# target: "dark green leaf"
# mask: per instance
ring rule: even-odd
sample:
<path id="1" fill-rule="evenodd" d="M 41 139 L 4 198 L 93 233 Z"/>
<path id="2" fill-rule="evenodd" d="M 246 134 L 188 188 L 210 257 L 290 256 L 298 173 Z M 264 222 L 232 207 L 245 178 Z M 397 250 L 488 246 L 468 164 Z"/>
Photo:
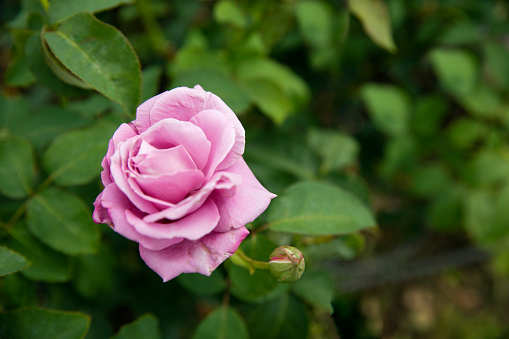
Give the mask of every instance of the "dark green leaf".
<path id="1" fill-rule="evenodd" d="M 89 298 L 93 298 L 105 293 L 110 292 L 113 286 L 114 280 L 113 255 L 109 246 L 101 246 L 97 254 L 93 254 L 77 256 L 75 259 L 73 284 L 77 291 L 83 296 Z"/>
<path id="2" fill-rule="evenodd" d="M 30 264 L 25 257 L 14 251 L 0 245 L 0 277 L 6 275 L 13 273 L 28 267 Z"/>
<path id="3" fill-rule="evenodd" d="M 251 275 L 248 269 L 232 264 L 229 268 L 229 274 L 231 281 L 231 292 L 238 298 L 250 302 L 255 302 L 260 300 L 273 298 L 280 294 L 288 285 L 279 284 L 275 278 L 271 276 L 268 270 L 257 270 Z M 256 260 L 267 262 L 271 253 L 277 246 L 267 238 L 261 235 L 254 235 L 242 243 L 241 248 L 247 256 Z"/>
<path id="4" fill-rule="evenodd" d="M 31 193 L 34 179 L 35 167 L 35 161 L 32 146 L 27 140 L 15 137 L 9 137 L 4 139 L 0 139 L 0 192 L 6 196 L 14 199 L 26 197 Z"/>
<path id="5" fill-rule="evenodd" d="M 502 44 L 497 44 L 489 42 L 484 46 L 484 54 L 485 52 L 487 66 L 490 74 L 497 82 L 500 86 L 509 87 L 509 63 L 506 61 L 509 60 L 509 52 L 506 47 Z"/>
<path id="6" fill-rule="evenodd" d="M 370 210 L 355 196 L 343 189 L 329 184 L 317 182 L 300 182 L 290 187 L 285 193 L 274 200 L 269 211 L 269 227 L 274 231 L 314 235 L 337 234 L 344 234 L 355 232 L 368 227 L 374 227 L 376 223 Z"/>
<path id="7" fill-rule="evenodd" d="M 26 86 L 34 82 L 35 78 L 29 70 L 27 65 L 27 61 L 25 57 L 25 48 L 27 41 L 32 33 L 32 31 L 27 29 L 11 29 L 11 34 L 14 41 L 12 49 L 10 61 L 5 71 L 4 78 L 6 83 L 13 87 L 22 86 Z"/>
<path id="8" fill-rule="evenodd" d="M 362 97 L 367 107 L 367 110 L 373 120 L 374 124 L 382 131 L 392 136 L 399 136 L 405 134 L 408 129 L 409 114 L 410 108 L 410 103 L 406 93 L 396 86 L 375 84 L 370 83 L 362 86 Z"/>
<path id="9" fill-rule="evenodd" d="M 224 290 L 226 285 L 224 276 L 220 270 L 216 270 L 208 277 L 197 273 L 189 274 L 183 274 L 177 277 L 176 279 L 181 286 L 193 293 L 197 295 L 201 295 L 205 296 L 218 294 Z"/>
<path id="10" fill-rule="evenodd" d="M 50 187 L 32 197 L 28 203 L 27 208 L 27 222 L 29 230 L 40 240 L 47 245 L 56 250 L 68 254 L 87 254 L 96 251 L 99 241 L 100 234 L 91 217 L 91 213 L 83 201 L 78 197 L 55 188 Z"/>
<path id="11" fill-rule="evenodd" d="M 331 302 L 333 295 L 333 283 L 329 274 L 325 271 L 315 271 L 307 269 L 299 280 L 294 283 L 292 287 L 293 292 L 295 293 L 308 303 L 318 308 L 333 313 Z"/>
<path id="12" fill-rule="evenodd" d="M 157 66 L 150 66 L 144 69 L 142 73 L 142 83 L 140 103 L 145 101 L 158 94 L 159 92 L 160 81 L 162 73 L 162 67 L 155 65 Z"/>
<path id="13" fill-rule="evenodd" d="M 201 322 L 192 338 L 195 339 L 249 339 L 246 326 L 243 320 L 235 309 L 231 308 L 219 307 L 210 314 Z"/>
<path id="14" fill-rule="evenodd" d="M 69 85 L 56 76 L 54 72 L 50 68 L 45 58 L 41 42 L 41 36 L 40 32 L 36 32 L 31 36 L 26 45 L 25 52 L 28 67 L 30 71 L 37 79 L 41 83 L 57 93 L 62 95 L 73 96 L 82 95 L 88 93 L 84 89 Z"/>
<path id="15" fill-rule="evenodd" d="M 349 0 L 350 9 L 355 16 L 361 21 L 363 28 L 366 33 L 372 40 L 376 44 L 390 52 L 394 52 L 398 50 L 394 43 L 391 30 L 391 24 L 389 14 L 385 2 L 382 0 Z"/>
<path id="16" fill-rule="evenodd" d="M 96 0 L 78 1 L 56 0 L 51 0 L 48 11 L 48 15 L 51 23 L 59 22 L 68 18 L 75 14 L 82 12 L 86 12 L 95 13 L 110 9 L 125 4 L 130 4 L 134 2 L 133 0 Z"/>
<path id="17" fill-rule="evenodd" d="M 71 269 L 69 258 L 62 254 L 54 251 L 42 244 L 33 237 L 23 225 L 19 224 L 14 226 L 11 231 L 12 239 L 9 244 L 10 247 L 22 254 L 30 261 L 32 265 L 20 273 L 31 280 L 50 282 L 63 282 L 70 279 Z"/>
<path id="18" fill-rule="evenodd" d="M 25 339 L 29 338 L 46 339 L 78 339 L 83 338 L 87 331 L 90 323 L 90 317 L 82 313 L 51 310 L 36 308 L 30 308 L 15 311 L 10 313 L 6 313 L 0 316 L 0 337 L 12 339 Z"/>
<path id="19" fill-rule="evenodd" d="M 130 114 L 134 113 L 139 101 L 141 86 L 141 73 L 138 59 L 127 39 L 117 29 L 98 20 L 91 13 L 78 13 L 63 22 L 57 31 L 45 32 L 44 37 L 53 54 L 73 73 L 86 83 L 107 97 L 121 104 Z"/>
<path id="20" fill-rule="evenodd" d="M 100 122 L 86 129 L 70 131 L 56 138 L 44 154 L 43 161 L 43 165 L 50 174 L 57 184 L 65 186 L 83 184 L 92 180 L 98 176 L 101 170 L 101 161 L 105 155 L 108 145 L 108 141 L 112 136 L 117 126 L 108 123 Z"/>
<path id="21" fill-rule="evenodd" d="M 157 318 L 153 315 L 149 314 L 145 314 L 132 323 L 122 326 L 119 332 L 113 337 L 110 339 L 157 339 L 162 337 L 159 330 L 159 324 Z"/>
<path id="22" fill-rule="evenodd" d="M 250 338 L 277 339 L 281 338 L 304 339 L 308 338 L 308 327 L 309 321 L 303 303 L 287 294 L 285 294 L 273 301 L 263 304 L 257 305 L 249 314 L 247 319 Z"/>

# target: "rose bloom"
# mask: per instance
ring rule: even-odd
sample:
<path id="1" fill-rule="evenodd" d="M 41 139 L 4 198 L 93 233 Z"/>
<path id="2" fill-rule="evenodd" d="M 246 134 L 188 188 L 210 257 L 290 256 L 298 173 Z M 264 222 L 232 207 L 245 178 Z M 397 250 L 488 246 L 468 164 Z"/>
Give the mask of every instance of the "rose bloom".
<path id="1" fill-rule="evenodd" d="M 245 143 L 245 132 L 235 113 L 217 96 L 197 86 L 193 89 L 184 87 L 176 88 L 153 97 L 138 107 L 135 121 L 121 125 L 110 140 L 107 153 L 103 160 L 101 177 L 104 188 L 94 203 L 95 209 L 93 215 L 95 223 L 107 223 L 118 233 L 131 240 L 138 242 L 140 254 L 145 263 L 167 281 L 183 273 L 197 272 L 208 276 L 226 259 L 232 255 L 249 232 L 244 226 L 260 215 L 268 206 L 274 195 L 265 189 L 254 176 L 242 157 Z"/>

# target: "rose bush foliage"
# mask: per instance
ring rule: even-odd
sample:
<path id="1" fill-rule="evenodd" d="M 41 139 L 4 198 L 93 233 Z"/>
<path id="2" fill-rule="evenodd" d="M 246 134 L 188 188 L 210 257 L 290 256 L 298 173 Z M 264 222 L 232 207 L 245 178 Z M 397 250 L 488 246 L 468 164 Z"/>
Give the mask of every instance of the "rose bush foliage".
<path id="1" fill-rule="evenodd" d="M 103 170 L 101 174 L 104 189 L 95 201 L 94 222 L 106 223 L 123 236 L 139 243 L 140 255 L 146 263 L 166 281 L 184 273 L 197 272 L 209 276 L 214 269 L 235 252 L 242 241 L 249 233 L 245 226 L 261 214 L 268 206 L 274 195 L 265 189 L 254 176 L 242 157 L 245 143 L 245 132 L 235 113 L 217 96 L 204 90 L 198 85 L 194 88 L 179 87 L 151 98 L 138 107 L 136 119 L 130 123 L 121 125 L 110 140 L 107 153 L 102 162 Z"/>

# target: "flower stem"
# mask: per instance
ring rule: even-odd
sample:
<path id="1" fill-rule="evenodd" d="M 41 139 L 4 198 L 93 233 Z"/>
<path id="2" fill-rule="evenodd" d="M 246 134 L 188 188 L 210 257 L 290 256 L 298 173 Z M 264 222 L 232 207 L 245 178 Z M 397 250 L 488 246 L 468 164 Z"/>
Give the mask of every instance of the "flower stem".
<path id="1" fill-rule="evenodd" d="M 245 268 L 249 270 L 251 275 L 252 274 L 254 273 L 255 269 L 268 269 L 269 267 L 269 263 L 256 260 L 253 259 L 249 257 L 240 249 L 238 249 L 230 258 L 232 262 L 233 263 L 237 265 Z"/>

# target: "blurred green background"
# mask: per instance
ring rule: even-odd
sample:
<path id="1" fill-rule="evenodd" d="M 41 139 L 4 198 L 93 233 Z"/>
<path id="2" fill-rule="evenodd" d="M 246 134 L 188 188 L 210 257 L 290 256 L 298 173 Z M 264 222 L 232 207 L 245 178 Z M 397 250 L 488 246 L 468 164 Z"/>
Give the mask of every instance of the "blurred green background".
<path id="1" fill-rule="evenodd" d="M 509 2 L 500 0 L 328 0 L 170 0 L 48 1 L 0 1 L 0 72 L 2 76 L 0 112 L 0 251 L 16 266 L 0 279 L 0 329 L 17 314 L 8 312 L 30 306 L 82 312 L 91 316 L 87 338 L 109 338 L 124 325 L 138 319 L 129 332 L 145 328 L 156 338 L 201 338 L 195 328 L 232 293 L 230 304 L 241 324 L 227 322 L 227 328 L 238 326 L 252 338 L 505 338 L 509 336 L 509 87 Z M 288 287 L 225 265 L 207 280 L 189 274 L 163 285 L 138 257 L 137 246 L 102 225 L 94 226 L 90 218 L 93 201 L 100 191 L 99 166 L 112 133 L 120 123 L 134 119 L 134 108 L 149 97 L 173 87 L 199 85 L 221 97 L 238 115 L 247 132 L 245 160 L 268 190 L 292 200 L 288 186 L 316 180 L 352 195 L 376 217 L 378 228 L 361 227 L 343 236 L 310 236 L 269 227 L 279 207 L 273 207 L 250 227 L 259 235 L 243 246 L 269 252 L 278 242 L 299 245 L 310 264 L 307 281 Z M 120 79 L 114 92 L 92 75 L 92 79 L 57 45 L 56 32 L 75 34 L 83 24 L 96 22 L 90 12 L 99 20 L 96 29 L 112 47 L 104 51 L 104 68 Z M 67 244 L 55 243 L 55 220 L 45 205 L 56 206 L 66 218 L 83 226 L 75 240 L 69 234 Z M 278 319 L 267 319 L 267 314 L 280 314 Z M 23 256 L 33 265 L 13 274 L 27 265 Z M 126 73 L 114 70 L 117 63 Z"/>

